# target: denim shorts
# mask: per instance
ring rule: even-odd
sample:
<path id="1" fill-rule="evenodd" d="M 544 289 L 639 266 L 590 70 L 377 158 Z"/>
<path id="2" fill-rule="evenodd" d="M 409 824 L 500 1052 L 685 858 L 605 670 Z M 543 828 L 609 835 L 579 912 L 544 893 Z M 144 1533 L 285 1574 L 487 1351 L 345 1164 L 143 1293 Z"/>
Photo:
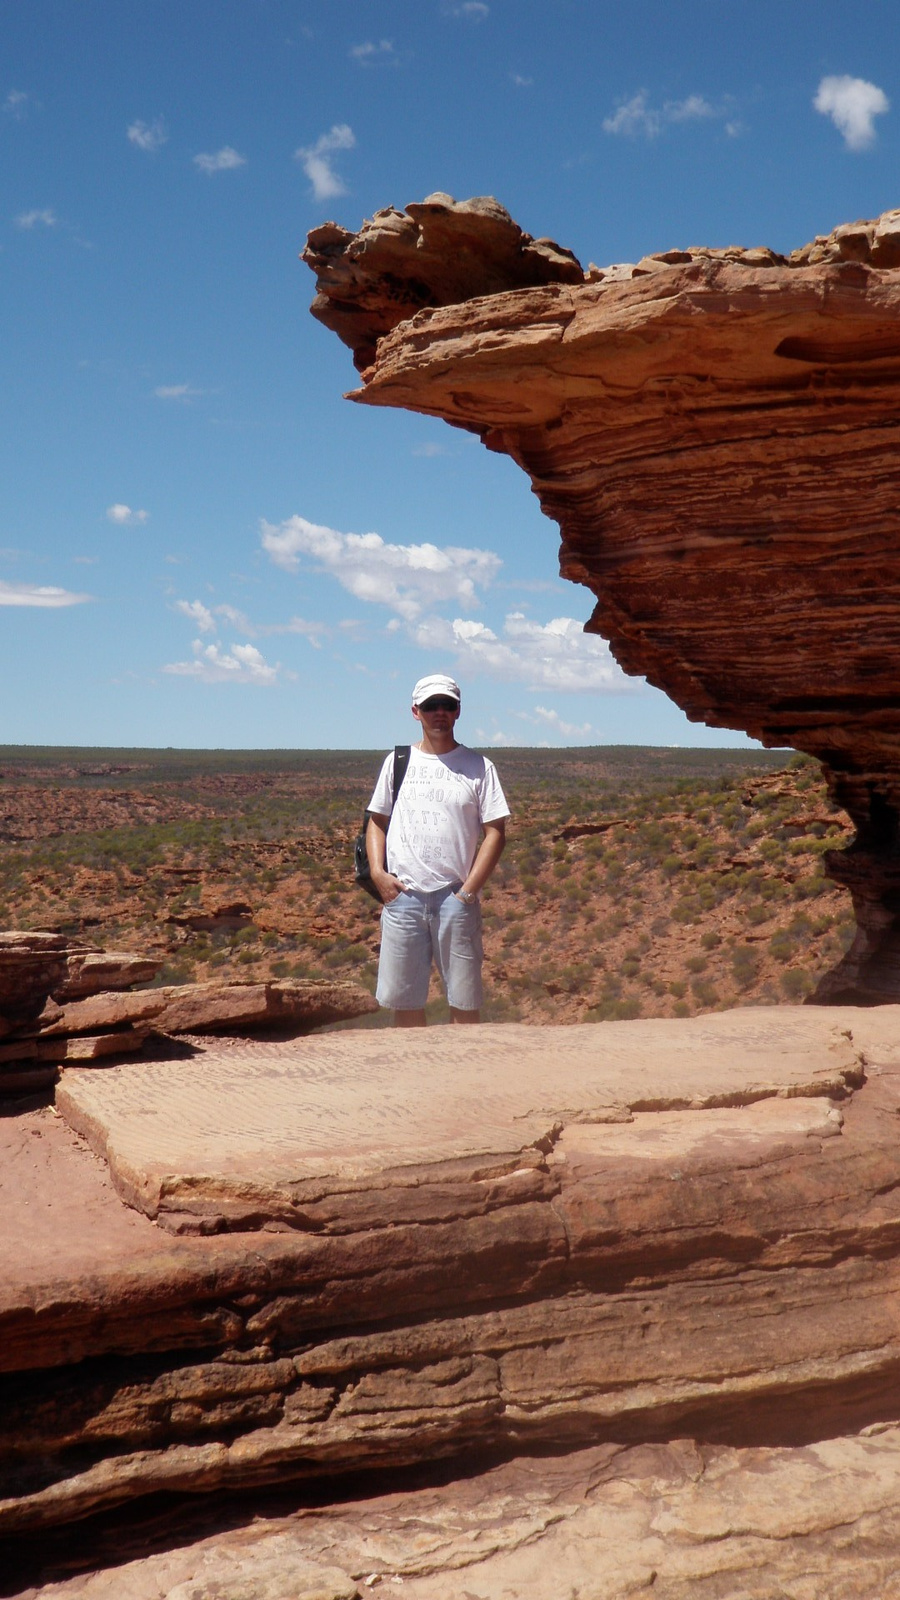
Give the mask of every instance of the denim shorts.
<path id="1" fill-rule="evenodd" d="M 467 905 L 456 898 L 457 883 L 425 894 L 407 889 L 383 907 L 381 919 L 381 946 L 376 997 L 380 1006 L 395 1010 L 420 1010 L 426 1006 L 432 961 L 438 969 L 450 1007 L 456 1010 L 479 1010 L 482 1003 L 482 923 L 480 903 Z"/>

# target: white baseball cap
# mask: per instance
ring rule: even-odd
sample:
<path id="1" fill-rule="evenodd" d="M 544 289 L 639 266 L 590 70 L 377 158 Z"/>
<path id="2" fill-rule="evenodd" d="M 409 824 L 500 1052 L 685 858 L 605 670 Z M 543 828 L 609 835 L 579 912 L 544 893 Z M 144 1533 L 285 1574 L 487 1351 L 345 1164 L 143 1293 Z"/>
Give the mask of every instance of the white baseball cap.
<path id="1" fill-rule="evenodd" d="M 461 702 L 460 690 L 457 684 L 451 677 L 441 674 L 430 674 L 417 681 L 412 692 L 412 706 L 418 707 L 434 696 L 444 696 L 454 699 L 457 703 Z"/>

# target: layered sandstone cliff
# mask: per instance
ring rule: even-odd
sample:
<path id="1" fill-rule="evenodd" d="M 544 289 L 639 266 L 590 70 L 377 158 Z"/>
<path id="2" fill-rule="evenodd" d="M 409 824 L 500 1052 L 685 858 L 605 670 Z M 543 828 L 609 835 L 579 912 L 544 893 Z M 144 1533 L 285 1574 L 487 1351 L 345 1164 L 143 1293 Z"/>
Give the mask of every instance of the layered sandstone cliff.
<path id="1" fill-rule="evenodd" d="M 83 1566 L 113 1569 L 50 1584 L 47 1597 L 359 1600 L 364 1595 L 552 1600 L 796 1595 L 886 1600 L 900 1580 L 900 1319 L 899 1011 L 787 1007 L 729 1012 L 677 1022 L 641 1021 L 539 1030 L 513 1025 L 465 1029 L 449 1051 L 415 1033 L 341 1033 L 289 1043 L 202 1045 L 191 1060 L 159 1056 L 103 1069 L 65 1066 L 56 1106 L 0 1119 L 0 1586 L 7 1595 Z M 292 1500 L 251 1498 L 262 1486 L 296 1484 Z M 419 1489 L 397 1470 L 417 1465 Z"/>
<path id="2" fill-rule="evenodd" d="M 583 271 L 569 251 L 522 233 L 495 200 L 456 203 L 440 193 L 405 211 L 381 211 L 355 235 L 330 224 L 311 232 L 304 257 L 318 276 L 314 314 L 350 345 L 364 380 L 354 400 L 414 409 L 477 432 L 489 448 L 507 453 L 527 471 L 544 510 L 561 526 L 561 573 L 591 589 L 598 600 L 587 628 L 607 637 L 620 664 L 667 692 L 695 721 L 742 730 L 770 746 L 793 746 L 822 760 L 833 793 L 858 830 L 849 850 L 831 855 L 828 870 L 853 894 L 859 934 L 848 956 L 820 988 L 818 999 L 874 1003 L 900 995 L 900 702 L 896 664 L 900 642 L 900 270 L 900 211 L 840 228 L 786 257 L 765 249 L 672 249 L 624 266 Z"/>

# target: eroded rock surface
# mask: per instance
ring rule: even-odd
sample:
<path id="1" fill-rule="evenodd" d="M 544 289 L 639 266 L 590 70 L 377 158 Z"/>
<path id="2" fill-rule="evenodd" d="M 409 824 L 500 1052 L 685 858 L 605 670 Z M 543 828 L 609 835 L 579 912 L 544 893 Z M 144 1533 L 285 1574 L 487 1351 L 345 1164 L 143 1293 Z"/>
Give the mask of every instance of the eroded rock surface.
<path id="1" fill-rule="evenodd" d="M 60 1035 L 77 1035 L 123 1026 L 152 1026 L 154 1031 L 173 1034 L 232 1032 L 255 1028 L 314 1027 L 371 1013 L 377 1009 L 373 997 L 358 985 L 341 981 L 307 980 L 273 980 L 256 983 L 203 983 L 157 987 L 128 994 L 102 993 L 63 1006 L 47 1005 L 37 1021 L 41 1042 Z"/>
<path id="2" fill-rule="evenodd" d="M 50 1528 L 156 1493 L 213 1493 L 458 1458 L 464 1470 L 499 1455 L 692 1439 L 705 1449 L 792 1451 L 802 1469 L 803 1447 L 900 1417 L 900 1011 L 784 1008 L 727 1013 L 675 1023 L 640 1022 L 544 1031 L 508 1026 L 467 1030 L 447 1059 L 434 1035 L 333 1035 L 294 1046 L 209 1047 L 205 1060 L 95 1071 L 67 1067 L 59 1102 L 68 1124 L 49 1110 L 0 1124 L 0 1369 L 0 1537 Z"/>
<path id="3" fill-rule="evenodd" d="M 438 192 L 402 212 L 390 207 L 378 212 L 356 235 L 330 222 L 310 232 L 303 257 L 318 276 L 319 290 L 312 313 L 351 347 L 357 367 L 363 371 L 374 357 L 379 337 L 423 308 L 450 305 L 478 296 L 549 283 L 581 283 L 584 275 L 576 256 L 547 239 L 536 240 L 519 228 L 506 210 L 490 196 L 459 202 Z"/>
<path id="4" fill-rule="evenodd" d="M 0 1100 L 52 1087 L 58 1065 L 124 1056 L 140 1051 L 150 1035 L 236 1034 L 289 1029 L 300 1033 L 334 1022 L 352 1019 L 378 1010 L 374 998 L 360 985 L 344 981 L 282 980 L 253 983 L 206 983 L 131 989 L 131 985 L 149 983 L 159 972 L 162 962 L 127 952 L 113 952 L 73 943 L 61 934 L 37 932 L 3 932 L 0 941 Z"/>
<path id="5" fill-rule="evenodd" d="M 521 1458 L 437 1486 L 358 1496 L 351 1502 L 268 1519 L 258 1515 L 250 1526 L 225 1531 L 102 1571 L 24 1591 L 26 1600 L 207 1600 L 361 1600 L 370 1595 L 390 1600 L 676 1600 L 894 1600 L 900 1590 L 897 1524 L 900 1513 L 900 1430 L 889 1426 L 854 1438 L 826 1440 L 803 1449 L 700 1447 L 690 1441 L 629 1447 L 601 1446 L 551 1458 Z"/>
<path id="6" fill-rule="evenodd" d="M 49 996 L 58 1001 L 78 999 L 105 989 L 115 991 L 151 981 L 160 970 L 161 961 L 128 952 L 105 951 L 73 941 L 60 933 L 5 931 L 0 933 L 0 1033 L 5 1034 L 37 1017 Z"/>
<path id="7" fill-rule="evenodd" d="M 895 664 L 900 642 L 900 555 L 896 509 L 900 484 L 900 211 L 843 227 L 786 257 L 765 249 L 676 249 L 652 255 L 635 264 L 576 274 L 571 259 L 556 279 L 501 281 L 509 250 L 480 235 L 481 275 L 452 277 L 457 238 L 466 257 L 473 211 L 497 203 L 432 196 L 424 206 L 378 214 L 355 236 L 329 226 L 312 234 L 306 258 L 319 275 L 315 313 L 353 346 L 365 380 L 354 400 L 419 410 L 479 433 L 488 447 L 507 453 L 527 471 L 544 510 L 562 528 L 561 571 L 598 597 L 589 628 L 607 637 L 621 665 L 663 689 L 695 720 L 742 730 L 770 746 L 790 745 L 823 761 L 832 791 L 858 829 L 850 850 L 829 857 L 829 871 L 854 895 L 858 940 L 817 998 L 868 1003 L 900 997 L 900 711 Z M 419 247 L 428 261 L 425 224 L 444 254 L 448 277 L 437 289 L 418 287 Z"/>

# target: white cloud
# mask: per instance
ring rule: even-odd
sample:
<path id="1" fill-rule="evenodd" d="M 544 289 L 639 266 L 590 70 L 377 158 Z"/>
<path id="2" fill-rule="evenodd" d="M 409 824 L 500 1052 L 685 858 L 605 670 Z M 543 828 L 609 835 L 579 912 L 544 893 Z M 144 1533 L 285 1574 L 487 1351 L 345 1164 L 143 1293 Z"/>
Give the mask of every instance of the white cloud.
<path id="1" fill-rule="evenodd" d="M 190 619 L 202 633 L 218 632 L 218 624 L 215 618 L 220 618 L 237 631 L 248 637 L 256 637 L 258 632 L 281 632 L 290 630 L 282 627 L 257 629 L 249 620 L 244 613 L 228 603 L 223 603 L 210 608 L 199 600 L 190 601 L 176 600 L 175 609 Z"/>
<path id="2" fill-rule="evenodd" d="M 371 40 L 352 47 L 350 51 L 350 56 L 362 65 L 367 66 L 379 64 L 398 65 L 398 58 L 393 43 L 385 39 L 381 39 L 377 44 Z"/>
<path id="3" fill-rule="evenodd" d="M 534 81 L 532 77 L 527 77 L 515 72 L 510 72 L 510 78 L 514 85 L 518 87 L 528 87 L 532 86 Z"/>
<path id="4" fill-rule="evenodd" d="M 829 116 L 843 137 L 847 148 L 856 153 L 870 147 L 876 138 L 874 118 L 889 111 L 890 103 L 884 91 L 869 81 L 847 75 L 823 76 L 813 102 L 815 110 Z"/>
<path id="5" fill-rule="evenodd" d="M 149 519 L 149 512 L 145 510 L 133 510 L 127 504 L 117 503 L 107 507 L 106 513 L 107 519 L 119 526 L 135 526 L 145 524 Z"/>
<path id="6" fill-rule="evenodd" d="M 412 452 L 413 456 L 427 459 L 445 456 L 449 456 L 451 453 L 448 447 L 442 444 L 435 442 L 426 442 L 415 447 Z"/>
<path id="7" fill-rule="evenodd" d="M 705 100 L 701 95 L 693 94 L 680 101 L 671 101 L 664 104 L 663 111 L 664 119 L 674 123 L 695 120 L 702 120 L 714 117 L 718 114 L 710 103 Z"/>
<path id="8" fill-rule="evenodd" d="M 227 682 L 271 686 L 277 681 L 281 665 L 270 666 L 254 645 L 234 645 L 230 651 L 224 651 L 215 643 L 205 644 L 200 639 L 193 641 L 193 660 L 168 664 L 163 669 L 166 673 L 194 678 L 205 683 Z"/>
<path id="9" fill-rule="evenodd" d="M 145 152 L 152 153 L 159 149 L 168 139 L 169 135 L 165 122 L 161 117 L 157 117 L 152 123 L 147 123 L 141 120 L 137 120 L 128 126 L 126 133 L 128 140 L 139 149 Z"/>
<path id="10" fill-rule="evenodd" d="M 36 209 L 17 215 L 14 220 L 17 227 L 24 230 L 30 230 L 39 225 L 49 228 L 58 226 L 58 219 L 51 208 L 43 209 Z"/>
<path id="11" fill-rule="evenodd" d="M 238 631 L 249 637 L 255 637 L 257 630 L 244 613 L 227 603 L 223 603 L 213 608 L 215 615 L 221 617 Z"/>
<path id="12" fill-rule="evenodd" d="M 335 198 L 347 193 L 346 185 L 335 171 L 330 158 L 338 151 L 354 149 L 356 141 L 352 130 L 347 124 L 336 124 L 310 147 L 300 147 L 294 153 L 294 159 L 300 162 L 312 186 L 314 198 L 320 200 Z"/>
<path id="13" fill-rule="evenodd" d="M 203 633 L 216 631 L 216 624 L 213 616 L 209 609 L 199 600 L 190 602 L 178 599 L 175 603 L 175 608 L 193 621 L 196 627 Z"/>
<path id="14" fill-rule="evenodd" d="M 22 120 L 27 114 L 30 107 L 33 103 L 32 98 L 27 92 L 11 88 L 3 104 L 3 110 L 5 114 L 17 120 Z"/>
<path id="15" fill-rule="evenodd" d="M 506 616 L 502 638 L 480 622 L 457 618 L 451 623 L 438 618 L 426 618 L 415 628 L 414 639 L 421 648 L 451 650 L 463 671 L 484 671 L 499 680 L 524 683 L 532 691 L 592 692 L 619 691 L 635 687 L 636 680 L 627 678 L 612 657 L 608 643 L 595 634 L 586 634 L 577 619 L 561 617 L 542 625 L 515 611 Z"/>
<path id="16" fill-rule="evenodd" d="M 198 169 L 208 175 L 218 172 L 238 169 L 246 165 L 246 158 L 238 153 L 233 147 L 226 146 L 214 153 L 201 153 L 194 156 L 193 160 Z"/>
<path id="17" fill-rule="evenodd" d="M 451 4 L 448 8 L 451 15 L 477 21 L 482 21 L 489 15 L 490 7 L 482 0 L 463 0 L 458 4 Z"/>
<path id="18" fill-rule="evenodd" d="M 660 107 L 651 107 L 646 89 L 641 90 L 630 99 L 619 104 L 614 114 L 604 119 L 602 125 L 604 131 L 613 135 L 657 137 L 667 125 L 721 117 L 725 112 L 712 106 L 702 95 L 692 94 L 682 100 L 667 101 Z"/>
<path id="19" fill-rule="evenodd" d="M 659 112 L 649 110 L 647 92 L 642 90 L 627 101 L 620 104 L 613 115 L 604 119 L 602 125 L 604 131 L 611 134 L 622 134 L 630 136 L 643 133 L 648 137 L 654 137 L 660 130 Z"/>
<path id="20" fill-rule="evenodd" d="M 533 716 L 526 719 L 551 727 L 556 731 L 567 737 L 587 737 L 593 730 L 590 723 L 576 725 L 564 721 L 556 710 L 535 705 Z"/>
<path id="21" fill-rule="evenodd" d="M 499 557 L 489 551 L 451 546 L 387 544 L 377 533 L 345 534 L 295 515 L 278 525 L 261 521 L 261 543 L 275 564 L 290 572 L 299 570 L 301 556 L 309 558 L 359 600 L 383 605 L 409 622 L 419 617 L 425 608 L 449 603 L 471 609 L 479 604 L 478 589 L 492 583 L 502 564 Z"/>
<path id="22" fill-rule="evenodd" d="M 39 586 L 23 584 L 16 584 L 0 581 L 0 605 L 48 608 L 61 608 L 83 603 L 93 598 L 88 594 L 71 592 L 57 586 Z"/>
<path id="23" fill-rule="evenodd" d="M 205 392 L 186 383 L 172 385 L 161 385 L 156 387 L 153 392 L 155 397 L 166 400 L 188 401 L 193 398 L 200 396 Z"/>
<path id="24" fill-rule="evenodd" d="M 268 626 L 262 631 L 268 634 L 273 633 L 294 633 L 306 638 L 308 643 L 315 649 L 322 649 L 322 637 L 330 632 L 325 624 L 294 616 L 287 624 Z"/>

